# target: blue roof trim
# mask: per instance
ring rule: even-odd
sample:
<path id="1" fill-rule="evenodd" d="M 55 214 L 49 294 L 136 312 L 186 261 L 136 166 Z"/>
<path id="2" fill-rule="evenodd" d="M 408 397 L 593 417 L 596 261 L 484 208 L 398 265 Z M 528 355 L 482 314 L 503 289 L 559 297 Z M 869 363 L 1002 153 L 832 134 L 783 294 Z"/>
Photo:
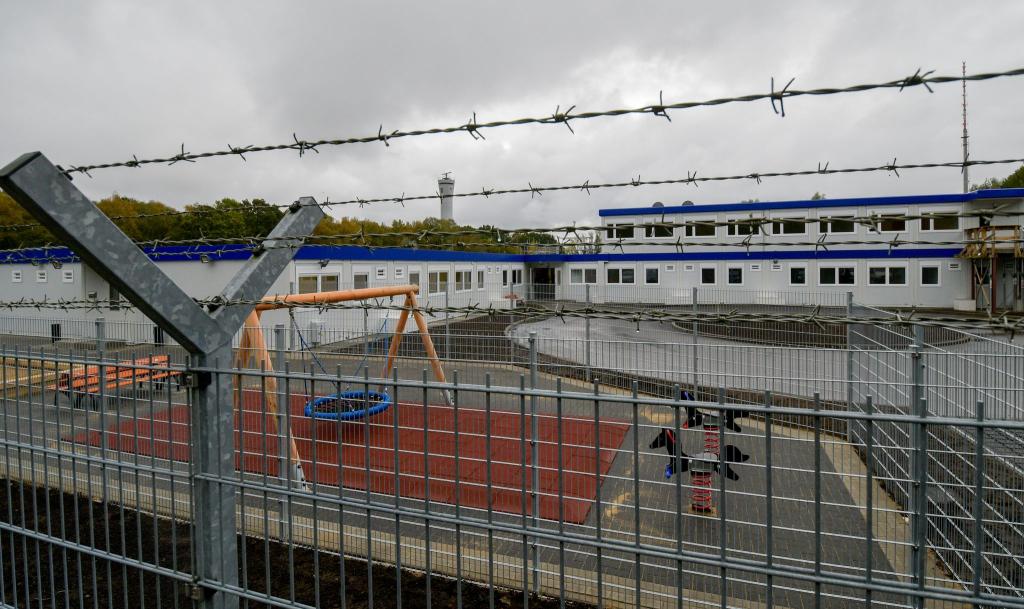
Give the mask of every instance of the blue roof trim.
<path id="1" fill-rule="evenodd" d="M 903 249 L 895 249 L 866 250 L 862 249 L 850 250 L 818 250 L 754 251 L 664 252 L 617 254 L 604 253 L 600 254 L 531 255 L 526 262 L 536 263 L 589 262 L 674 261 L 763 260 L 828 259 L 898 259 L 921 258 L 948 258 L 955 257 L 961 252 L 961 248 L 925 248 Z"/>
<path id="2" fill-rule="evenodd" d="M 439 262 L 468 262 L 472 261 L 489 262 L 523 262 L 526 256 L 519 254 L 442 250 L 430 250 L 406 248 L 368 248 L 357 246 L 304 246 L 296 253 L 295 260 L 340 260 L 385 261 L 395 260 Z"/>
<path id="3" fill-rule="evenodd" d="M 303 246 L 296 253 L 294 260 L 353 260 L 376 261 L 401 260 L 406 261 L 449 262 L 479 261 L 484 262 L 524 262 L 524 255 L 500 253 L 445 250 L 430 250 L 407 248 L 368 248 L 357 246 Z M 184 261 L 200 261 L 204 253 L 211 261 L 224 260 L 247 260 L 252 255 L 248 245 L 241 244 L 224 244 L 220 245 L 168 246 L 147 247 L 142 250 L 157 262 Z M 28 249 L 15 252 L 0 252 L 0 264 L 22 264 L 41 261 L 80 262 L 79 258 L 70 249 L 62 247 Z"/>
<path id="4" fill-rule="evenodd" d="M 604 217 L 643 215 L 685 214 L 748 211 L 822 208 L 839 207 L 906 205 L 968 202 L 980 199 L 996 199 L 1024 197 L 1024 187 L 1013 189 L 993 189 L 977 191 L 969 193 L 878 197 L 814 200 L 690 205 L 678 206 L 606 209 L 599 210 L 599 216 Z"/>
<path id="5" fill-rule="evenodd" d="M 355 246 L 304 246 L 296 253 L 295 261 L 322 260 L 464 262 L 554 263 L 575 262 L 609 262 L 742 260 L 851 259 L 859 258 L 876 259 L 953 258 L 961 252 L 960 248 L 905 248 L 830 250 L 726 251 L 605 253 L 595 254 L 507 254 L 438 250 L 422 250 L 403 248 L 366 248 Z M 218 246 L 166 246 L 145 249 L 157 262 L 178 261 L 199 261 L 204 253 L 212 260 L 247 260 L 251 255 L 246 245 L 231 244 Z M 79 262 L 78 258 L 67 248 L 38 248 L 21 252 L 8 252 L 0 254 L 0 264 L 23 264 L 29 262 L 28 258 L 54 260 L 62 262 Z"/>

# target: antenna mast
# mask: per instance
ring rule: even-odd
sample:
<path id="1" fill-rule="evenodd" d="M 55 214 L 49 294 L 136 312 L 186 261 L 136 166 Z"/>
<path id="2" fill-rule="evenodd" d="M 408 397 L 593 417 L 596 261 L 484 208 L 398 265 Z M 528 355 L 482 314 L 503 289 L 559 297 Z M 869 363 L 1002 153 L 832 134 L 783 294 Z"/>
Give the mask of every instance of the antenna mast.
<path id="1" fill-rule="evenodd" d="M 967 164 L 969 156 L 968 141 L 967 118 L 966 78 L 966 62 L 962 62 L 962 73 L 963 77 L 962 84 L 962 110 L 963 120 L 962 137 L 963 159 L 964 165 L 962 166 L 963 186 L 963 193 L 969 193 L 969 169 Z"/>

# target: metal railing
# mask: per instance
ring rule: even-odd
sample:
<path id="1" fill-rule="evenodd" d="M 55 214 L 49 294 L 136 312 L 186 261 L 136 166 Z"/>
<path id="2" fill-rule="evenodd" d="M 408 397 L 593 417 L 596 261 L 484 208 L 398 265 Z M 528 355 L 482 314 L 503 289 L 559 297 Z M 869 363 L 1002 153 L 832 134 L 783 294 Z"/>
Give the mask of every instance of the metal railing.
<path id="1" fill-rule="evenodd" d="M 914 542 L 930 547 L 950 575 L 959 582 L 1010 595 L 1021 596 L 1024 583 L 1024 529 L 1020 525 L 1024 511 L 1024 468 L 1020 457 L 1024 438 L 1019 430 L 998 427 L 982 430 L 967 423 L 988 418 L 1011 421 L 1024 420 L 1024 375 L 1020 366 L 1024 348 L 1017 340 L 948 329 L 897 329 L 853 324 L 850 328 L 850 405 L 855 410 L 915 414 L 923 418 L 944 417 L 965 421 L 961 425 L 933 426 L 923 421 L 916 425 L 902 425 L 891 422 L 850 424 L 850 439 L 855 443 L 865 443 L 870 435 L 891 447 L 878 451 L 875 475 L 888 481 L 887 492 L 905 509 L 924 513 Z M 885 312 L 858 304 L 855 308 L 874 314 Z M 987 526 L 975 525 L 980 518 Z"/>
<path id="2" fill-rule="evenodd" d="M 581 339 L 579 324 L 560 335 L 541 327 L 552 320 L 470 331 L 473 321 L 434 332 L 440 353 L 447 347 L 450 384 L 426 382 L 416 341 L 405 341 L 395 377 L 377 379 L 387 341 L 380 339 L 310 351 L 275 351 L 275 373 L 210 367 L 193 370 L 237 379 L 235 476 L 212 476 L 192 470 L 186 392 L 155 372 L 184 372 L 184 368 L 124 363 L 148 355 L 130 347 L 98 359 L 60 351 L 8 350 L 2 353 L 4 381 L 0 519 L 2 595 L 11 604 L 125 603 L 190 604 L 194 542 L 192 486 L 199 477 L 236 494 L 241 582 L 221 589 L 240 599 L 282 607 L 364 602 L 398 604 L 431 591 L 433 604 L 526 602 L 524 594 L 609 606 L 918 606 L 1024 606 L 1020 596 L 1019 507 L 1023 495 L 1012 473 L 1021 459 L 998 439 L 1022 432 L 1020 387 L 1006 381 L 972 387 L 983 408 L 909 410 L 913 394 L 959 404 L 958 391 L 987 366 L 1012 370 L 1019 347 L 989 336 L 978 339 L 993 359 L 980 359 L 973 342 L 919 349 L 910 341 L 876 349 L 749 345 L 644 323 L 636 334 L 629 322 L 595 320 L 590 332 L 634 333 L 633 340 Z M 687 430 L 687 405 L 708 414 L 743 411 L 736 430 L 721 425 L 710 434 L 750 458 L 717 466 L 732 468 L 739 480 L 713 475 L 710 493 L 715 512 L 693 512 L 693 497 L 707 488 L 689 472 L 665 478 L 669 454 L 650 443 L 666 428 L 682 439 L 682 451 L 695 456 L 712 440 L 702 425 Z M 383 387 L 397 404 L 382 415 L 345 423 L 310 419 L 302 410 L 313 396 Z M 97 390 L 95 403 L 76 404 L 59 379 L 88 365 L 127 372 L 132 382 Z M 287 462 L 288 442 L 296 441 L 307 486 L 300 485 Z M 926 362 L 917 378 L 908 366 L 921 350 Z M 442 388 L 454 395 L 454 406 L 443 405 Z M 224 417 L 235 408 L 230 400 L 220 405 Z M 958 498 L 955 509 L 936 494 Z M 857 407 L 847 411 L 848 391 Z"/>

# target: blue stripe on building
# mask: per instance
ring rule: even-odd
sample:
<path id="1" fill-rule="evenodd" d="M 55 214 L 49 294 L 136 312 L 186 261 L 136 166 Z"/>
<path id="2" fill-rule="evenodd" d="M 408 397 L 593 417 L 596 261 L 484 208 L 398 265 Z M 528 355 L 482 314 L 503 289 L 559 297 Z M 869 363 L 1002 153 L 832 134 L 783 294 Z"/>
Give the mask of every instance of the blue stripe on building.
<path id="1" fill-rule="evenodd" d="M 963 194 L 945 194 L 814 200 L 713 204 L 681 205 L 675 206 L 607 209 L 599 210 L 599 216 L 604 217 L 643 215 L 687 214 L 750 211 L 827 208 L 843 207 L 912 205 L 972 202 L 976 200 L 1024 197 L 1024 189 L 1002 189 L 984 190 Z"/>
<path id="2" fill-rule="evenodd" d="M 368 248 L 353 246 L 303 246 L 296 252 L 295 261 L 330 261 L 485 262 L 548 264 L 580 262 L 703 261 L 827 259 L 892 259 L 949 258 L 957 256 L 962 251 L 958 248 L 896 248 L 833 250 L 762 250 L 738 251 L 659 252 L 604 253 L 588 254 L 513 254 L 403 248 Z M 214 246 L 166 246 L 144 249 L 156 262 L 200 261 L 205 254 L 210 261 L 225 260 L 247 260 L 250 256 L 249 246 L 234 244 Z M 20 252 L 7 252 L 0 255 L 0 264 L 21 264 L 43 259 L 64 262 L 78 262 L 78 258 L 68 248 L 37 248 Z"/>

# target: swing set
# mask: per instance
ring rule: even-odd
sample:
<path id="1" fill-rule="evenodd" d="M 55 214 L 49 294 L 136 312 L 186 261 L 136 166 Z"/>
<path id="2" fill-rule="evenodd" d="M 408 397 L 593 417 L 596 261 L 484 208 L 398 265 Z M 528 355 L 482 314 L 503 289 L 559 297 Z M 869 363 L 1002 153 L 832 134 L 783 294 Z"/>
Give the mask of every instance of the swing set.
<path id="1" fill-rule="evenodd" d="M 410 315 L 414 320 L 436 380 L 442 383 L 447 382 L 426 322 L 418 308 L 416 297 L 419 287 L 415 285 L 396 286 L 301 294 L 277 295 L 264 297 L 245 320 L 235 363 L 238 368 L 261 368 L 272 373 L 273 366 L 260 323 L 260 317 L 263 311 L 302 306 L 313 307 L 340 302 L 369 300 L 379 298 L 404 296 L 404 303 L 390 343 L 381 379 L 387 379 L 392 370 Z M 382 386 L 379 391 L 345 391 L 322 396 L 310 396 L 303 413 L 314 420 L 353 421 L 370 417 L 385 411 L 394 403 Z M 278 431 L 277 379 L 270 375 L 266 380 L 266 408 L 268 416 L 268 431 L 276 435 Z M 306 479 L 302 469 L 300 456 L 294 438 L 290 438 L 289 459 L 295 481 L 306 487 Z M 240 378 L 235 379 L 235 410 L 241 416 L 242 398 Z M 451 406 L 451 398 L 448 392 L 443 390 L 445 401 Z"/>

